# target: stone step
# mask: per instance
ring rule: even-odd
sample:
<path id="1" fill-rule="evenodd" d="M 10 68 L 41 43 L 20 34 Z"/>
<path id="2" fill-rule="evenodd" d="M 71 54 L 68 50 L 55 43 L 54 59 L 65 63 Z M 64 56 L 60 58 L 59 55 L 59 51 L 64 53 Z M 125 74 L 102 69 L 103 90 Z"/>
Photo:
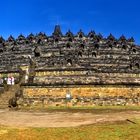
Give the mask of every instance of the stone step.
<path id="1" fill-rule="evenodd" d="M 19 90 L 20 86 L 19 85 L 16 85 L 9 87 L 8 91 L 6 91 L 2 94 L 0 96 L 0 108 L 7 108 L 9 104 L 9 100 L 14 97 L 15 97 L 15 93 Z"/>
<path id="2" fill-rule="evenodd" d="M 8 105 L 8 102 L 3 102 L 5 103 L 0 103 L 0 106 L 7 105 Z"/>
<path id="3" fill-rule="evenodd" d="M 8 108 L 8 104 L 6 105 L 0 105 L 0 109 L 4 109 Z"/>

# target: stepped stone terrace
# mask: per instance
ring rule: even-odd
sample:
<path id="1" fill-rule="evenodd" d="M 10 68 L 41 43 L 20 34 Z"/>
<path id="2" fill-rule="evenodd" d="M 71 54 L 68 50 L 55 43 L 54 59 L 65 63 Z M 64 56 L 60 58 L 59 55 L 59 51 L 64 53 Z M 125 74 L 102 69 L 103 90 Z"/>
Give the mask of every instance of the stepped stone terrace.
<path id="1" fill-rule="evenodd" d="M 86 36 L 81 29 L 75 36 L 70 30 L 64 35 L 61 31 L 60 25 L 56 25 L 53 34 L 50 36 L 48 36 L 44 33 L 40 33 L 36 35 L 32 34 L 26 37 L 19 35 L 17 39 L 11 36 L 5 41 L 1 36 L 0 41 L 0 76 L 2 80 L 5 77 L 13 76 L 16 80 L 15 82 L 18 83 L 22 77 L 22 81 L 21 86 L 23 90 L 23 94 L 25 99 L 34 98 L 38 98 L 42 97 L 48 101 L 48 99 L 65 98 L 67 93 L 71 94 L 71 98 L 92 100 L 94 102 L 93 98 L 96 100 L 100 98 L 105 99 L 102 101 L 112 102 L 110 101 L 121 99 L 127 104 L 126 100 L 132 103 L 139 103 L 140 89 L 140 46 L 136 45 L 133 37 L 127 39 L 123 34 L 118 40 L 111 34 L 105 39 L 101 34 L 97 34 L 93 31 L 89 32 Z M 3 83 L 0 85 L 3 86 Z"/>

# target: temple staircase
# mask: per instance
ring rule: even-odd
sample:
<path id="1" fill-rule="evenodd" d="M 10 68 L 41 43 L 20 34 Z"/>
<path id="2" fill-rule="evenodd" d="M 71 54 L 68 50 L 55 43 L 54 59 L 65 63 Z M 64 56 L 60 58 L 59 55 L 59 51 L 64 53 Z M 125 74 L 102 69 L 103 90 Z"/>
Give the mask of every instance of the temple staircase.
<path id="1" fill-rule="evenodd" d="M 25 80 L 25 75 L 24 73 L 21 77 L 20 81 L 16 84 L 14 85 L 8 86 L 10 85 L 4 85 L 4 89 L 3 93 L 0 93 L 0 109 L 3 109 L 8 108 L 9 104 L 9 100 L 13 98 L 15 98 L 15 94 L 21 90 L 21 85 Z"/>
<path id="2" fill-rule="evenodd" d="M 0 107 L 1 109 L 8 108 L 9 104 L 9 100 L 14 97 L 15 97 L 15 93 L 19 91 L 20 89 L 20 85 L 18 84 L 15 85 L 6 87 L 7 89 L 6 88 L 2 94 L 0 94 Z"/>

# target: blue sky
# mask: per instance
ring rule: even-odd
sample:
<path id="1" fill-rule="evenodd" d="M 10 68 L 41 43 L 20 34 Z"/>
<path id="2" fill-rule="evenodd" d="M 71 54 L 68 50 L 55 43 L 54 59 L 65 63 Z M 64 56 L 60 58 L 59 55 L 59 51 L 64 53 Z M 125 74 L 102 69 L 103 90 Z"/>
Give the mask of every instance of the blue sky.
<path id="1" fill-rule="evenodd" d="M 1 20 L 0 21 L 0 34 L 6 38 L 11 34 L 15 37 L 22 33 L 25 36 L 30 33 L 37 33 L 41 31 L 47 33 L 45 34 L 50 35 L 53 31 L 55 24 L 60 24 L 62 28 L 63 34 L 69 29 L 75 33 L 77 33 L 81 28 L 86 34 L 92 29 L 98 33 L 102 33 L 105 37 L 111 33 L 117 37 L 123 34 L 129 37 L 133 36 L 135 39 L 137 44 L 140 44 L 140 0 L 67 0 L 10 0 L 1 0 L 0 9 Z"/>

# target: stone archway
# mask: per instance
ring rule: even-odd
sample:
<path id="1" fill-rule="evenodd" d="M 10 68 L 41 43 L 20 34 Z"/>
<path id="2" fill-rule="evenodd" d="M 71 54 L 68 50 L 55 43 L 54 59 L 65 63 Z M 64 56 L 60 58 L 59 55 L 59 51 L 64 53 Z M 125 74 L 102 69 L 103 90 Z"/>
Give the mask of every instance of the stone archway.
<path id="1" fill-rule="evenodd" d="M 137 63 L 136 62 L 135 67 L 139 69 L 140 67 L 139 63 Z"/>
<path id="2" fill-rule="evenodd" d="M 73 63 L 71 59 L 69 59 L 71 58 L 67 59 L 67 65 L 73 66 L 72 65 Z"/>
<path id="3" fill-rule="evenodd" d="M 41 55 L 41 51 L 39 47 L 36 47 L 34 51 L 34 56 L 36 57 L 40 57 Z"/>

